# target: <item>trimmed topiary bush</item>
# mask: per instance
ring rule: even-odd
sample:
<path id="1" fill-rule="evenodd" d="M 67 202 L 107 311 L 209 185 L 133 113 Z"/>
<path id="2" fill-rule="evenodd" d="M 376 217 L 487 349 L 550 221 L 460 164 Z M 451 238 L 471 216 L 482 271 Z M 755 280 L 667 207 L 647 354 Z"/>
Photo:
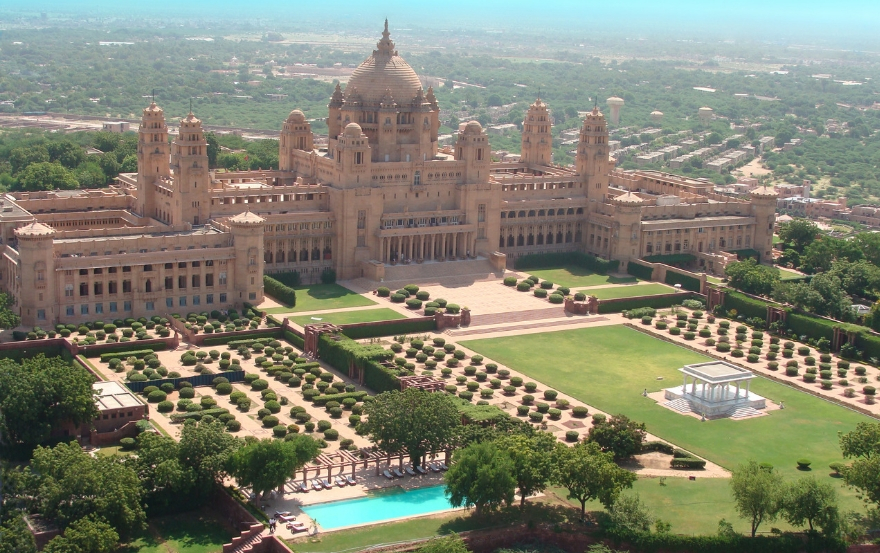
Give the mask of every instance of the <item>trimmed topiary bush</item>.
<path id="1" fill-rule="evenodd" d="M 573 443 L 578 441 L 579 439 L 579 434 L 577 431 L 571 430 L 570 431 L 566 431 L 565 436 L 565 438 L 566 442 Z"/>
<path id="2" fill-rule="evenodd" d="M 588 411 L 587 407 L 581 406 L 576 406 L 572 408 L 572 416 L 576 418 L 586 418 L 588 415 Z"/>

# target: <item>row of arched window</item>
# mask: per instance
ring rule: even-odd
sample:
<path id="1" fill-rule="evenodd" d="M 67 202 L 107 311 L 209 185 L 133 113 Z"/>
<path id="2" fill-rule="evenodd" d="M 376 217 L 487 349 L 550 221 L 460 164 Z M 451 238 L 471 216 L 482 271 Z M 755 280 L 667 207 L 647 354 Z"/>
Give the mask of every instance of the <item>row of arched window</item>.
<path id="1" fill-rule="evenodd" d="M 517 211 L 501 212 L 501 219 L 508 219 L 534 217 L 574 215 L 583 215 L 583 207 L 576 208 L 566 208 L 553 209 L 529 210 L 528 212 L 524 210 Z"/>

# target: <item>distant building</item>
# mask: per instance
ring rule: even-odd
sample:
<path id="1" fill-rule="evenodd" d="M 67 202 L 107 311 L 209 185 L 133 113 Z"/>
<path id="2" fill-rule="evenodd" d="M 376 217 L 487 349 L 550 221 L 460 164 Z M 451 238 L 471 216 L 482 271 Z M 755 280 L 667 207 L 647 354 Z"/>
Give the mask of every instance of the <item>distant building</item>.
<path id="1" fill-rule="evenodd" d="M 114 122 L 102 122 L 102 131 L 116 133 L 124 133 L 130 131 L 130 123 L 125 121 L 118 121 Z"/>

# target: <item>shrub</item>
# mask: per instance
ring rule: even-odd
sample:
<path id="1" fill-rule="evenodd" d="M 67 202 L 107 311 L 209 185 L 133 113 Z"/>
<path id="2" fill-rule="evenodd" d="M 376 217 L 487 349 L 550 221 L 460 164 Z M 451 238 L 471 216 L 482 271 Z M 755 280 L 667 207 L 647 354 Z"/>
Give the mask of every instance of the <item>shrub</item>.
<path id="1" fill-rule="evenodd" d="M 807 459 L 803 458 L 801 458 L 796 461 L 798 469 L 801 470 L 809 470 L 811 463 L 811 461 Z"/>
<path id="2" fill-rule="evenodd" d="M 533 411 L 528 414 L 530 421 L 534 423 L 540 423 L 543 419 L 543 414 L 539 412 Z"/>
<path id="3" fill-rule="evenodd" d="M 548 294 L 547 290 L 540 288 L 535 288 L 533 292 L 534 296 L 540 298 L 545 298 L 549 295 Z"/>
<path id="4" fill-rule="evenodd" d="M 588 411 L 587 407 L 581 406 L 576 406 L 572 408 L 572 416 L 576 418 L 586 418 L 588 415 Z"/>
<path id="5" fill-rule="evenodd" d="M 529 393 L 534 393 L 537 389 L 537 384 L 533 382 L 525 382 L 524 387 L 525 391 Z"/>
<path id="6" fill-rule="evenodd" d="M 506 286 L 512 287 L 517 285 L 517 281 L 516 277 L 510 276 L 504 278 L 503 283 Z"/>
<path id="7" fill-rule="evenodd" d="M 216 385 L 216 392 L 221 395 L 226 395 L 232 393 L 232 386 L 229 382 L 224 382 Z"/>
<path id="8" fill-rule="evenodd" d="M 507 395 L 511 395 L 515 394 L 516 390 L 517 389 L 513 386 L 508 385 L 503 388 L 503 392 Z"/>
<path id="9" fill-rule="evenodd" d="M 550 295 L 548 299 L 550 303 L 555 304 L 562 304 L 564 301 L 564 296 L 555 293 Z"/>
<path id="10" fill-rule="evenodd" d="M 558 392 L 554 390 L 548 389 L 543 392 L 543 398 L 546 400 L 551 401 L 555 401 L 558 395 Z"/>
<path id="11" fill-rule="evenodd" d="M 798 376 L 799 372 L 797 366 L 793 367 L 787 366 L 786 369 L 786 375 L 794 377 L 794 376 Z"/>
<path id="12" fill-rule="evenodd" d="M 170 401 L 162 401 L 158 403 L 157 408 L 158 412 L 163 413 L 171 412 L 174 408 L 174 404 Z"/>
<path id="13" fill-rule="evenodd" d="M 516 287 L 518 291 L 522 292 L 526 292 L 532 289 L 532 285 L 531 281 L 524 280 L 520 282 L 519 282 Z"/>
<path id="14" fill-rule="evenodd" d="M 646 325 L 650 325 L 652 321 L 652 317 L 645 315 L 647 316 L 643 316 L 641 319 L 642 324 Z"/>
<path id="15" fill-rule="evenodd" d="M 406 300 L 406 303 L 407 307 L 414 310 L 419 309 L 422 307 L 422 300 L 420 300 L 416 298 L 411 298 Z"/>
<path id="16" fill-rule="evenodd" d="M 566 431 L 565 436 L 566 443 L 567 442 L 571 442 L 569 443 L 577 442 L 579 438 L 579 434 L 577 431 L 571 430 L 570 431 Z"/>
<path id="17" fill-rule="evenodd" d="M 866 368 L 863 366 L 858 366 L 854 368 L 854 371 L 857 376 L 865 376 L 866 374 Z M 847 369 L 842 367 L 839 369 L 845 373 Z M 837 366 L 840 366 L 839 362 Z"/>
<path id="18" fill-rule="evenodd" d="M 268 381 L 262 379 L 258 379 L 251 382 L 251 388 L 256 391 L 259 391 L 267 389 L 269 385 Z"/>
<path id="19" fill-rule="evenodd" d="M 135 449 L 137 443 L 134 438 L 127 437 L 121 439 L 119 443 L 120 443 L 121 449 L 126 451 Z"/>
<path id="20" fill-rule="evenodd" d="M 390 295 L 390 289 L 386 287 L 379 287 L 377 290 L 377 295 L 380 297 L 389 297 Z"/>
<path id="21" fill-rule="evenodd" d="M 842 360 L 838 360 L 837 365 L 838 368 L 844 369 L 848 369 L 850 368 L 850 364 L 848 361 Z M 858 371 L 855 373 L 858 374 Z"/>
<path id="22" fill-rule="evenodd" d="M 873 396 L 877 393 L 875 387 L 871 386 L 866 386 L 864 387 L 863 388 L 863 394 L 866 396 Z"/>
<path id="23" fill-rule="evenodd" d="M 658 329 L 660 330 L 664 330 L 667 328 L 667 324 L 665 321 L 659 320 L 653 325 Z"/>
<path id="24" fill-rule="evenodd" d="M 473 392 L 469 391 L 463 391 L 459 392 L 458 397 L 467 401 L 471 401 L 471 400 L 473 396 Z"/>
<path id="25" fill-rule="evenodd" d="M 559 420 L 561 417 L 562 410 L 555 408 L 550 408 L 548 411 L 548 415 L 551 420 Z"/>
<path id="26" fill-rule="evenodd" d="M 517 414 L 521 416 L 526 416 L 530 411 L 530 407 L 527 405 L 520 405 L 516 407 L 517 411 Z"/>
<path id="27" fill-rule="evenodd" d="M 167 398 L 167 393 L 157 389 L 149 393 L 148 398 L 149 403 L 157 403 L 165 401 Z"/>
<path id="28" fill-rule="evenodd" d="M 516 387 L 518 387 L 522 385 L 523 381 L 521 377 L 511 377 L 510 380 L 510 384 Z"/>

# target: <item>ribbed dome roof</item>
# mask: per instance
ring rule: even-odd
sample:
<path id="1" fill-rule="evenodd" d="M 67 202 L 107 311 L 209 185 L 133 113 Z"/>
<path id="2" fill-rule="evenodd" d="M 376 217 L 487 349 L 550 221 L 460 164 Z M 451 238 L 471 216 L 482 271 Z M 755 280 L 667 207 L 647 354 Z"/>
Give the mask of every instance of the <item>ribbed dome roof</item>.
<path id="1" fill-rule="evenodd" d="M 396 103 L 409 103 L 415 98 L 421 86 L 419 78 L 409 64 L 397 54 L 394 43 L 390 39 L 386 20 L 382 39 L 377 44 L 377 50 L 358 67 L 353 72 L 346 87 L 346 96 L 357 94 L 360 101 L 367 103 L 378 103 L 382 101 L 388 90 Z"/>

